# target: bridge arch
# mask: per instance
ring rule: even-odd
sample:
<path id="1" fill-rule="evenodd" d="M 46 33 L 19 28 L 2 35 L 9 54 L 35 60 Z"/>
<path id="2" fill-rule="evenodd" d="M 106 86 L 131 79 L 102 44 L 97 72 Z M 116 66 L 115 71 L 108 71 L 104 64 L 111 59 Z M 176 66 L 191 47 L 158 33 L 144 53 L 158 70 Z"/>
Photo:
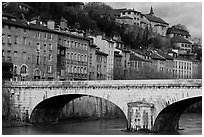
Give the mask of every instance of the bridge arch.
<path id="1" fill-rule="evenodd" d="M 171 104 L 163 109 L 158 115 L 155 120 L 153 128 L 153 131 L 157 132 L 166 131 L 175 131 L 179 129 L 179 120 L 182 114 L 189 106 L 194 104 L 200 101 L 202 101 L 202 96 L 198 96 L 198 97 L 189 98 L 181 100 L 177 102 Z"/>
<path id="2" fill-rule="evenodd" d="M 120 106 L 116 105 L 117 104 L 113 102 L 115 101 L 108 100 L 104 98 L 96 96 L 85 94 L 64 94 L 66 95 L 61 95 L 55 96 L 48 98 L 47 98 L 43 100 L 37 104 L 36 105 L 32 111 L 30 115 L 29 122 L 34 124 L 41 123 L 46 123 L 55 122 L 58 120 L 59 116 L 62 111 L 62 110 L 66 104 L 67 104 L 71 101 L 77 98 L 83 97 L 84 96 L 88 96 L 100 98 L 106 100 L 110 102 L 119 108 L 123 114 L 127 122 L 127 118 L 124 111 L 122 110 Z"/>

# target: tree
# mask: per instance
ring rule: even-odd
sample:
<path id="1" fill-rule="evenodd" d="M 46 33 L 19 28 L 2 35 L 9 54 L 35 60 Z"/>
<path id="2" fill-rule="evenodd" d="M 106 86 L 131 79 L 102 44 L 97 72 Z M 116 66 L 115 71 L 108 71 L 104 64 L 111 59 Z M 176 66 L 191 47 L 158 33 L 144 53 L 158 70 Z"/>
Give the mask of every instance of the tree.
<path id="1" fill-rule="evenodd" d="M 179 29 L 184 30 L 188 32 L 189 32 L 189 31 L 186 26 L 181 24 L 176 24 L 178 25 L 171 26 L 176 28 Z"/>

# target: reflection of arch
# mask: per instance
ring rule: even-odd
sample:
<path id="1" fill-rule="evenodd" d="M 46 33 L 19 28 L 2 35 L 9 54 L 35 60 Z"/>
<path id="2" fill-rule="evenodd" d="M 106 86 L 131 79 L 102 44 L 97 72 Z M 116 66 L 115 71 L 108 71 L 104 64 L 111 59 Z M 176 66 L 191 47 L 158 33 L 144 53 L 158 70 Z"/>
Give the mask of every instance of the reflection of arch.
<path id="1" fill-rule="evenodd" d="M 77 98 L 79 98 L 83 96 L 88 96 L 90 95 L 76 94 L 69 94 L 67 95 L 61 95 L 49 98 L 42 101 L 38 104 L 35 107 L 32 111 L 30 117 L 30 123 L 44 123 L 53 122 L 57 121 L 60 114 L 65 105 L 71 101 Z M 115 103 L 111 102 L 112 103 L 118 107 L 121 111 L 123 113 L 124 117 L 126 117 L 124 113 L 121 108 L 116 105 Z M 92 96 L 90 97 L 94 97 L 96 96 Z M 45 96 L 44 98 L 46 98 Z M 104 99 L 103 97 L 102 99 Z"/>
<path id="2" fill-rule="evenodd" d="M 38 78 L 39 80 L 41 76 L 41 72 L 37 67 L 35 70 L 34 68 L 33 74 L 33 78 L 37 80 Z"/>
<path id="3" fill-rule="evenodd" d="M 196 97 L 182 100 L 174 103 L 168 106 L 161 111 L 158 115 L 154 123 L 153 131 L 159 132 L 162 131 L 173 131 L 178 130 L 179 126 L 179 120 L 182 113 L 191 105 L 197 102 L 202 101 L 202 96 L 198 96 L 200 97 Z"/>

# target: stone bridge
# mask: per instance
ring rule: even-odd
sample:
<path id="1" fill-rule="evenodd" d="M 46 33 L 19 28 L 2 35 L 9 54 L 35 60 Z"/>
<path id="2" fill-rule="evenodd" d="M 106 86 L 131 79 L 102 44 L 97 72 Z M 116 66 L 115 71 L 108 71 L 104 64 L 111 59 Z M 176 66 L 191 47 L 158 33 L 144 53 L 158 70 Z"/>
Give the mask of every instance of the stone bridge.
<path id="1" fill-rule="evenodd" d="M 9 93 L 14 111 L 13 115 L 25 121 L 32 123 L 37 123 L 52 122 L 57 120 L 60 113 L 64 106 L 72 100 L 84 96 L 89 96 L 102 98 L 111 102 L 118 106 L 122 111 L 127 120 L 127 130 L 137 130 L 143 128 L 158 132 L 166 130 L 177 130 L 180 116 L 186 108 L 195 103 L 202 100 L 202 80 L 194 79 L 183 80 L 175 79 L 173 80 L 128 80 L 96 81 L 32 81 L 10 82 L 5 82 L 3 86 L 3 91 Z"/>

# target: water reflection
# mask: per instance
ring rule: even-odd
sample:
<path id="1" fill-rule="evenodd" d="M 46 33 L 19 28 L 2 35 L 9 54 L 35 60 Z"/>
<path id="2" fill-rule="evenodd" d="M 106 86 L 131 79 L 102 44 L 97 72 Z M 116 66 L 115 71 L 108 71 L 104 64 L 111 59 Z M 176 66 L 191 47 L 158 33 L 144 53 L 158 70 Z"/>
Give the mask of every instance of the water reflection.
<path id="1" fill-rule="evenodd" d="M 11 128 L 3 129 L 3 134 L 9 134 L 22 135 L 20 134 L 29 135 L 57 135 L 59 134 L 64 135 L 62 134 L 71 135 L 135 135 L 133 134 L 148 135 L 158 134 L 161 135 L 180 135 L 178 134 L 185 135 L 201 135 L 202 133 L 202 114 L 183 114 L 180 120 L 180 129 L 184 129 L 176 132 L 151 133 L 143 132 L 125 132 L 127 124 L 125 119 L 123 118 L 108 119 L 96 120 L 63 120 L 58 123 L 52 124 L 39 125 L 35 125 L 30 127 L 25 127 Z"/>

